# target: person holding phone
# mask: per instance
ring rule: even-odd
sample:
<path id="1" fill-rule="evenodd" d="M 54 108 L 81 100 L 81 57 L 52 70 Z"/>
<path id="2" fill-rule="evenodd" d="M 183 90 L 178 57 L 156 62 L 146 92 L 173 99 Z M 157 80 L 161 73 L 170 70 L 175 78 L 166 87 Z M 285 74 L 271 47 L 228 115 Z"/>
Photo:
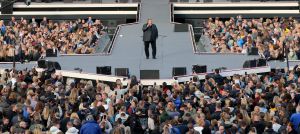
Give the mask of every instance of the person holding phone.
<path id="1" fill-rule="evenodd" d="M 110 132 L 112 129 L 112 124 L 108 121 L 108 117 L 105 113 L 101 118 L 102 118 L 100 124 L 99 124 L 102 131 L 102 133 L 110 133 Z"/>
<path id="2" fill-rule="evenodd" d="M 149 59 L 149 46 L 151 43 L 152 51 L 152 55 L 153 59 L 156 59 L 156 40 L 158 37 L 158 31 L 156 25 L 154 24 L 153 23 L 152 19 L 148 19 L 146 24 L 144 24 L 142 29 L 143 31 L 143 37 L 144 45 L 145 49 L 144 47 L 146 58 L 147 59 Z"/>

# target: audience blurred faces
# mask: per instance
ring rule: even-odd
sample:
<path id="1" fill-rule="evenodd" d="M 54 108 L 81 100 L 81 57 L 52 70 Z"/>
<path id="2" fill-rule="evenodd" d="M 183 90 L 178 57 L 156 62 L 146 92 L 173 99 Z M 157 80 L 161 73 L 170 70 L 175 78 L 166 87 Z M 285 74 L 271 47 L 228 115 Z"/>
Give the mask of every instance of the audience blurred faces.
<path id="1" fill-rule="evenodd" d="M 85 19 L 80 19 L 77 21 L 57 21 L 49 20 L 45 17 L 39 22 L 34 18 L 28 21 L 22 18 L 20 20 L 16 20 L 15 17 L 11 17 L 11 19 L 6 27 L 3 20 L 0 21 L 0 62 L 7 61 L 12 61 L 13 54 L 13 50 L 12 48 L 16 49 L 16 60 L 29 61 L 33 60 L 37 60 L 41 55 L 45 55 L 46 49 L 58 49 L 59 52 L 65 54 L 88 54 L 95 53 L 96 44 L 101 35 L 106 34 L 105 29 L 99 19 L 95 19 L 95 24 L 93 18 L 89 17 L 86 22 Z"/>
<path id="2" fill-rule="evenodd" d="M 218 18 L 209 18 L 205 24 L 206 29 L 204 30 L 204 34 L 211 38 L 212 52 L 219 52 L 224 53 L 228 52 L 239 53 L 246 53 L 249 48 L 255 47 L 259 48 L 259 53 L 264 56 L 268 59 L 279 59 L 283 57 L 283 44 L 292 49 L 289 50 L 291 59 L 296 60 L 300 58 L 298 56 L 300 52 L 299 47 L 299 42 L 300 38 L 299 36 L 300 30 L 300 25 L 296 19 L 292 17 L 287 18 L 283 18 L 279 21 L 278 17 L 274 17 L 273 19 L 266 18 L 252 19 L 243 19 L 241 15 L 236 17 L 236 19 L 232 17 L 228 20 L 222 21 Z M 267 43 L 269 47 L 263 46 L 262 48 L 262 43 Z"/>
<path id="3" fill-rule="evenodd" d="M 190 82 L 158 85 L 149 86 L 149 87 L 142 85 L 136 77 L 132 76 L 127 85 L 123 86 L 122 81 L 118 80 L 113 84 L 109 85 L 103 82 L 69 78 L 64 78 L 60 75 L 53 73 L 48 77 L 45 77 L 43 73 L 35 70 L 26 70 L 16 71 L 6 70 L 1 72 L 0 79 L 0 116 L 2 119 L 0 123 L 1 131 L 13 133 L 16 129 L 34 131 L 29 128 L 35 128 L 39 131 L 57 132 L 61 129 L 64 131 L 70 130 L 79 131 L 84 124 L 91 122 L 85 120 L 87 115 L 92 115 L 95 123 L 105 129 L 105 133 L 112 133 L 121 129 L 127 132 L 138 133 L 143 133 L 148 132 L 155 133 L 194 133 L 198 132 L 205 133 L 249 133 L 253 134 L 274 131 L 280 133 L 298 133 L 295 127 L 299 125 L 300 116 L 299 95 L 300 91 L 299 82 L 300 73 L 296 66 L 295 69 L 288 72 L 278 70 L 271 73 L 259 74 L 236 75 L 229 77 L 224 77 L 217 71 L 214 73 L 206 76 L 204 80 L 195 77 Z M 41 126 L 42 130 L 35 126 Z M 67 113 L 69 116 L 62 116 Z"/>

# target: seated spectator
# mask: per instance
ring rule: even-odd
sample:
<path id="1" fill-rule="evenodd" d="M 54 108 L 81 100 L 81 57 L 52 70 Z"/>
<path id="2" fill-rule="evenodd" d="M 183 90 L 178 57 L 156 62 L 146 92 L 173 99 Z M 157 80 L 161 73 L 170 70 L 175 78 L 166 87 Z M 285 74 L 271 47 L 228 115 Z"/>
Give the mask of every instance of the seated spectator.
<path id="1" fill-rule="evenodd" d="M 284 55 L 283 50 L 283 46 L 287 48 L 289 52 L 288 57 L 293 60 L 298 60 L 300 55 L 299 46 L 300 37 L 299 34 L 300 32 L 299 27 L 300 27 L 299 23 L 296 19 L 292 17 L 286 18 L 282 17 L 282 18 L 275 17 L 272 19 L 268 18 L 250 19 L 243 19 L 240 14 L 237 18 L 232 17 L 226 20 L 222 21 L 219 17 L 214 18 L 209 18 L 205 23 L 204 35 L 205 35 L 211 38 L 212 52 L 216 52 L 225 53 L 229 52 L 236 53 L 247 53 L 247 50 L 253 47 L 258 48 L 260 54 L 266 58 L 270 60 L 275 60 L 282 59 Z"/>
<path id="2" fill-rule="evenodd" d="M 35 61 L 39 59 L 42 55 L 45 55 L 48 49 L 52 49 L 62 54 L 91 54 L 96 52 L 96 48 L 98 44 L 98 40 L 104 35 L 106 34 L 106 28 L 99 19 L 94 20 L 90 17 L 88 17 L 88 21 L 86 23 L 83 18 L 76 21 L 58 21 L 50 20 L 45 17 L 39 24 L 33 17 L 30 21 L 21 18 L 21 20 L 16 20 L 13 16 L 6 27 L 3 20 L 0 21 L 0 62 L 12 62 L 13 60 L 18 61 Z"/>

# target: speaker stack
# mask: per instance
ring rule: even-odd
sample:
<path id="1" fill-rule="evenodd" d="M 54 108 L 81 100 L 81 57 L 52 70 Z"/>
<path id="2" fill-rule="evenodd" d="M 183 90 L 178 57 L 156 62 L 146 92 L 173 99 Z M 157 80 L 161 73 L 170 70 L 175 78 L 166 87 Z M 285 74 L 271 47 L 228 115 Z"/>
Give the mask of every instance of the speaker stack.
<path id="1" fill-rule="evenodd" d="M 159 75 L 159 70 L 140 70 L 140 79 L 159 79 L 160 78 Z"/>
<path id="2" fill-rule="evenodd" d="M 118 0 L 119 3 L 128 3 L 130 1 L 128 0 Z"/>
<path id="3" fill-rule="evenodd" d="M 206 73 L 207 71 L 207 66 L 205 65 L 193 65 L 192 69 L 193 73 L 198 73 L 196 74 L 201 73 Z"/>
<path id="4" fill-rule="evenodd" d="M 38 63 L 38 67 L 40 68 L 44 68 L 44 69 L 48 68 L 49 69 L 50 68 L 58 70 L 61 70 L 61 67 L 59 63 L 58 62 L 50 61 L 42 60 L 37 61 Z"/>
<path id="5" fill-rule="evenodd" d="M 128 77 L 129 75 L 129 69 L 127 68 L 115 68 L 115 76 L 121 76 Z"/>
<path id="6" fill-rule="evenodd" d="M 47 68 L 54 68 L 56 70 L 61 70 L 61 67 L 59 63 L 58 62 L 48 61 L 45 63 L 47 64 Z"/>
<path id="7" fill-rule="evenodd" d="M 57 51 L 54 51 L 54 49 L 47 49 L 46 52 L 46 57 L 57 57 Z"/>
<path id="8" fill-rule="evenodd" d="M 172 74 L 173 78 L 175 76 L 179 76 L 186 75 L 186 67 L 173 67 Z"/>
<path id="9" fill-rule="evenodd" d="M 46 61 L 44 60 L 39 60 L 40 61 L 37 61 L 39 69 L 40 68 L 47 68 Z"/>
<path id="10" fill-rule="evenodd" d="M 266 59 L 258 59 L 256 62 L 257 67 L 267 66 L 267 64 Z"/>
<path id="11" fill-rule="evenodd" d="M 258 48 L 254 47 L 250 48 L 248 50 L 248 55 L 258 55 Z"/>
<path id="12" fill-rule="evenodd" d="M 255 59 L 253 60 L 248 60 L 244 62 L 243 67 L 244 68 L 249 68 L 258 67 L 267 66 L 267 63 L 265 59 L 256 59 L 258 60 Z"/>
<path id="13" fill-rule="evenodd" d="M 102 0 L 91 0 L 91 3 L 102 3 Z"/>
<path id="14" fill-rule="evenodd" d="M 102 67 L 97 67 L 96 70 L 97 75 L 98 74 L 111 75 L 111 66 L 100 66 Z"/>
<path id="15" fill-rule="evenodd" d="M 3 0 L 1 3 L 1 14 L 13 14 L 13 5 L 14 3 L 12 1 L 8 0 Z"/>
<path id="16" fill-rule="evenodd" d="M 210 3 L 214 1 L 212 0 L 205 0 L 202 2 L 206 3 Z"/>

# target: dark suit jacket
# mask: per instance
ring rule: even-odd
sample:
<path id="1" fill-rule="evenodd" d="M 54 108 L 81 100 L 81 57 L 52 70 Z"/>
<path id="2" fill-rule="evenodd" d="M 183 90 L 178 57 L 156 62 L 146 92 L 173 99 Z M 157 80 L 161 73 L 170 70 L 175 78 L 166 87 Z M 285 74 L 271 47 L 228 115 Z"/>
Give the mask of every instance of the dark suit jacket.
<path id="1" fill-rule="evenodd" d="M 147 27 L 147 24 L 144 24 L 143 27 L 143 41 L 155 41 L 158 37 L 158 32 L 157 28 L 155 24 L 151 24 L 153 25 L 149 27 Z"/>

